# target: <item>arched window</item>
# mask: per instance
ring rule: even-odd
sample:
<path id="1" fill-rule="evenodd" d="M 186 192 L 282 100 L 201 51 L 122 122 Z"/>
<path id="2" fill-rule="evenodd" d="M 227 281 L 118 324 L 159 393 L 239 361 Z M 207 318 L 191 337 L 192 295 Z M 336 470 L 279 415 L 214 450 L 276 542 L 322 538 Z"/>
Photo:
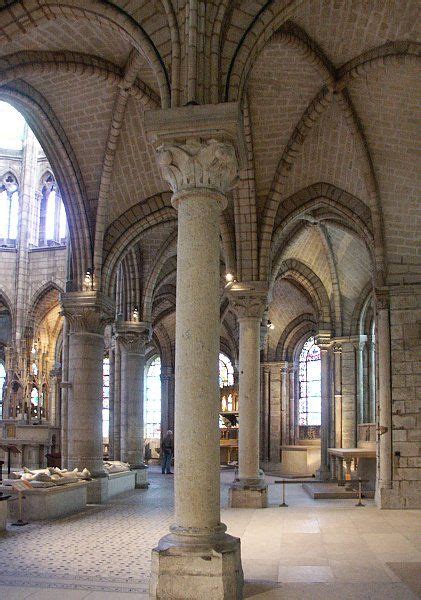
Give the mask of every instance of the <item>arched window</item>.
<path id="1" fill-rule="evenodd" d="M 3 417 L 3 404 L 4 392 L 6 377 L 6 372 L 4 364 L 0 361 L 0 419 L 4 418 Z"/>
<path id="2" fill-rule="evenodd" d="M 39 239 L 39 245 L 41 246 L 64 243 L 67 233 L 67 221 L 64 207 L 55 178 L 49 171 L 43 177 L 41 181 L 41 201 L 40 216 Z"/>
<path id="3" fill-rule="evenodd" d="M 109 433 L 109 388 L 110 366 L 109 358 L 105 357 L 103 360 L 103 390 L 102 413 L 103 439 L 108 441 Z"/>
<path id="4" fill-rule="evenodd" d="M 146 371 L 146 397 L 144 407 L 144 437 L 150 440 L 159 440 L 161 435 L 161 361 L 159 356 L 153 359 Z"/>
<path id="5" fill-rule="evenodd" d="M 19 206 L 18 184 L 15 177 L 12 174 L 8 173 L 0 180 L 0 213 L 1 217 L 0 222 L 0 238 L 4 240 L 15 241 L 17 237 Z"/>
<path id="6" fill-rule="evenodd" d="M 319 437 L 319 429 L 321 422 L 321 356 L 319 347 L 316 345 L 314 337 L 310 337 L 305 343 L 299 357 L 299 401 L 298 422 L 300 433 L 300 438 Z M 309 436 L 309 429 L 314 433 Z"/>
<path id="7" fill-rule="evenodd" d="M 223 353 L 219 353 L 219 387 L 232 386 L 234 383 L 234 371 L 233 366 L 230 359 Z"/>

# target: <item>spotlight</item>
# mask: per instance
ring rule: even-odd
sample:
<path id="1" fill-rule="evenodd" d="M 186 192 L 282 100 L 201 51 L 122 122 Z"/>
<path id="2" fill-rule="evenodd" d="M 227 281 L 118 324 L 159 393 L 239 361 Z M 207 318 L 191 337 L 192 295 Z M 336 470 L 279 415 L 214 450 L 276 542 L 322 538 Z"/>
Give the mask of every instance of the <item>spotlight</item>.
<path id="1" fill-rule="evenodd" d="M 276 327 L 275 326 L 269 319 L 267 322 L 267 328 L 272 330 Z"/>
<path id="2" fill-rule="evenodd" d="M 231 283 L 235 281 L 234 275 L 231 273 L 226 273 L 225 278 L 227 282 L 227 283 Z"/>
<path id="3" fill-rule="evenodd" d="M 135 307 L 132 313 L 132 321 L 135 322 L 139 322 L 139 311 L 138 307 Z"/>

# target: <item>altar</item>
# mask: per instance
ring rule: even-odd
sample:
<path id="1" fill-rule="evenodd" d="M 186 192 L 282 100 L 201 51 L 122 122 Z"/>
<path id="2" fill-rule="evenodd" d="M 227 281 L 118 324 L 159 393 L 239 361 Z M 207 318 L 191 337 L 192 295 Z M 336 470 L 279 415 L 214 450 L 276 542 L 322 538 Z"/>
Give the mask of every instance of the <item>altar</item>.
<path id="1" fill-rule="evenodd" d="M 375 448 L 369 447 L 365 448 L 329 448 L 328 451 L 332 465 L 332 473 L 334 477 L 338 482 L 347 481 L 351 481 L 352 477 L 352 470 L 357 473 L 358 478 L 369 480 L 363 485 L 363 489 L 367 491 L 374 491 L 376 478 L 376 452 Z"/>

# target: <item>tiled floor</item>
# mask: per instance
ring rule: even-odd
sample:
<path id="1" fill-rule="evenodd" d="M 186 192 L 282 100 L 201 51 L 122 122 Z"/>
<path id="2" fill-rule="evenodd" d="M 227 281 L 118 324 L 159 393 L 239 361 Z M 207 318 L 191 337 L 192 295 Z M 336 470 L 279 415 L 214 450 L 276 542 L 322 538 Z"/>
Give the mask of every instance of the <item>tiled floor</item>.
<path id="1" fill-rule="evenodd" d="M 355 508 L 355 500 L 311 500 L 299 486 L 288 486 L 288 508 L 279 508 L 280 486 L 271 485 L 269 494 L 270 508 L 263 510 L 223 509 L 222 518 L 231 534 L 241 537 L 243 567 L 246 581 L 245 596 L 254 600 L 303 599 L 315 600 L 382 599 L 408 600 L 417 598 L 421 592 L 421 511 L 379 511 L 369 499 L 364 508 Z M 152 467 L 150 475 L 151 485 L 148 491 L 135 490 L 103 506 L 91 507 L 81 514 L 47 523 L 33 523 L 17 530 L 10 528 L 8 534 L 0 540 L 0 599 L 19 600 L 24 598 L 48 600 L 104 600 L 147 599 L 150 551 L 159 538 L 167 532 L 172 519 L 172 476 L 162 476 Z M 222 474 L 222 497 L 225 504 L 232 471 Z"/>

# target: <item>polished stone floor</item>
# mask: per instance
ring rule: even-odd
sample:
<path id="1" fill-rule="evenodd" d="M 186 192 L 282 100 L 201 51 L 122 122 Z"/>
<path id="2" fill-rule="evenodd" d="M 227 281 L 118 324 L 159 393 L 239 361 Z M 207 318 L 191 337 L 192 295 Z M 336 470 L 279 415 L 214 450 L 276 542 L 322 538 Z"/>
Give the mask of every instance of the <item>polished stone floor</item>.
<path id="1" fill-rule="evenodd" d="M 311 500 L 298 485 L 288 486 L 287 495 L 288 508 L 279 508 L 280 486 L 270 485 L 269 497 L 270 507 L 264 510 L 223 509 L 222 518 L 231 534 L 241 537 L 243 567 L 246 581 L 245 596 L 254 600 L 303 599 L 344 600 L 353 599 L 388 600 L 408 600 L 421 597 L 421 511 L 378 511 L 370 499 L 363 508 L 355 508 L 355 500 Z M 32 523 L 20 529 L 9 528 L 8 534 L 0 539 L 0 598 L 6 600 L 36 599 L 47 600 L 147 600 L 150 551 L 160 536 L 165 534 L 172 519 L 173 493 L 173 477 L 161 475 L 155 466 L 150 471 L 151 486 L 148 491 L 137 490 L 122 496 L 103 506 L 93 506 L 78 515 L 46 523 Z M 222 474 L 222 502 L 226 506 L 227 490 L 234 473 L 229 471 Z"/>

